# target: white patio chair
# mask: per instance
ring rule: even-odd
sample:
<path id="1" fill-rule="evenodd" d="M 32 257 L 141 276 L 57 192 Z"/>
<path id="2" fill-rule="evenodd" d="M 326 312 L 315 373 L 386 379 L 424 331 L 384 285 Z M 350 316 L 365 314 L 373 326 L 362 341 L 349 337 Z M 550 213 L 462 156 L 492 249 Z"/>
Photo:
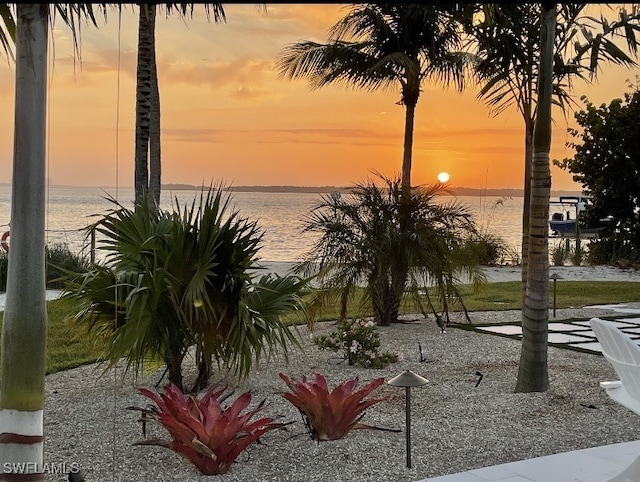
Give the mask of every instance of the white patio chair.
<path id="1" fill-rule="evenodd" d="M 604 357 L 610 362 L 620 380 L 610 381 L 601 381 L 600 385 L 610 398 L 627 408 L 640 415 L 640 346 L 626 334 L 617 328 L 612 322 L 596 318 L 592 318 L 589 322 L 601 346 Z M 606 482 L 635 482 L 640 481 L 640 457 L 638 457 L 623 471 L 611 478 Z"/>

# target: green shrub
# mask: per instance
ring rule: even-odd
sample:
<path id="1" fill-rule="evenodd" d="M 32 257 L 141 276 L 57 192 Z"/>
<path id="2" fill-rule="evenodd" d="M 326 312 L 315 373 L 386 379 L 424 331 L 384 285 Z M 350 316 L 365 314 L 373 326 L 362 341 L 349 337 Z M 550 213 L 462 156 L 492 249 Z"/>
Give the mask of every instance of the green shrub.
<path id="1" fill-rule="evenodd" d="M 403 357 L 402 353 L 379 352 L 380 343 L 378 329 L 373 321 L 347 319 L 341 322 L 334 331 L 327 335 L 314 336 L 313 342 L 322 349 L 329 349 L 337 353 L 341 351 L 344 359 L 348 360 L 349 365 L 358 364 L 366 368 L 384 368 L 391 363 L 402 361 Z"/>
<path id="2" fill-rule="evenodd" d="M 345 319 L 349 301 L 352 300 L 356 285 L 364 280 L 365 289 L 360 308 L 372 311 L 374 322 L 383 327 L 397 321 L 399 308 L 404 299 L 411 298 L 419 302 L 421 288 L 427 285 L 436 287 L 436 296 L 427 300 L 428 309 L 433 310 L 432 302 L 439 303 L 445 313 L 448 309 L 447 298 L 452 294 L 457 295 L 459 280 L 463 276 L 477 287 L 487 280 L 478 261 L 477 251 L 466 241 L 478 232 L 471 210 L 455 199 L 439 203 L 436 198 L 448 192 L 441 184 L 417 187 L 411 191 L 411 196 L 403 198 L 400 178 L 388 178 L 377 174 L 382 186 L 370 179 L 354 185 L 348 197 L 323 195 L 306 217 L 303 232 L 318 234 L 316 240 L 294 271 L 314 280 L 318 287 L 340 299 L 340 320 Z"/>
<path id="3" fill-rule="evenodd" d="M 467 241 L 471 248 L 475 250 L 480 264 L 484 266 L 492 266 L 509 264 L 509 250 L 505 241 L 498 236 L 487 232 L 483 232 L 478 234 L 478 235 Z"/>
<path id="4" fill-rule="evenodd" d="M 62 279 L 65 270 L 71 271 L 77 273 L 85 273 L 89 270 L 90 264 L 86 257 L 78 254 L 73 253 L 65 243 L 58 243 L 46 247 L 46 278 L 47 288 L 52 289 L 60 289 L 64 288 L 64 282 Z M 6 287 L 8 271 L 8 254 L 4 251 L 0 250 L 0 291 L 6 291 Z"/>
<path id="5" fill-rule="evenodd" d="M 60 289 L 64 288 L 64 283 L 63 278 L 65 275 L 65 271 L 71 271 L 75 273 L 85 273 L 89 270 L 90 266 L 88 259 L 84 256 L 71 252 L 67 244 L 61 243 L 57 243 L 46 247 L 47 269 L 46 267 L 47 288 L 53 288 Z"/>
<path id="6" fill-rule="evenodd" d="M 552 262 L 554 266 L 563 266 L 568 256 L 569 252 L 564 244 L 561 243 L 552 248 L 551 254 Z"/>
<path id="7" fill-rule="evenodd" d="M 230 199 L 221 186 L 205 190 L 189 205 L 180 206 L 176 200 L 175 211 L 153 209 L 143 198 L 132 210 L 113 200 L 115 208 L 97 222 L 95 226 L 108 242 L 98 248 L 107 251 L 104 264 L 96 264 L 86 274 L 69 276 L 64 295 L 78 300 L 80 308 L 73 318 L 89 332 L 105 339 L 108 350 L 105 357 L 114 365 L 126 357 L 128 367 L 138 372 L 149 358 L 163 360 L 167 366 L 168 380 L 183 390 L 182 365 L 189 347 L 194 347 L 198 377 L 189 391 L 198 391 L 206 386 L 212 372 L 214 360 L 219 368 L 232 370 L 242 378 L 248 375 L 253 362 L 280 348 L 286 357 L 289 347 L 301 348 L 297 334 L 280 319 L 284 314 L 294 311 L 303 313 L 305 306 L 299 294 L 307 282 L 295 276 L 252 276 L 257 265 L 262 233 L 256 223 L 241 217 L 237 211 L 230 212 Z"/>
<path id="8" fill-rule="evenodd" d="M 570 257 L 571 263 L 575 266 L 580 266 L 582 263 L 584 256 L 584 252 L 583 248 L 579 245 L 577 245 L 570 253 Z"/>
<path id="9" fill-rule="evenodd" d="M 588 252 L 586 256 L 586 260 L 589 265 L 615 264 L 622 260 L 627 260 L 632 262 L 636 262 L 640 261 L 640 252 L 634 248 L 632 243 L 625 241 L 621 241 L 614 238 L 608 238 L 606 239 L 592 240 L 589 244 Z"/>

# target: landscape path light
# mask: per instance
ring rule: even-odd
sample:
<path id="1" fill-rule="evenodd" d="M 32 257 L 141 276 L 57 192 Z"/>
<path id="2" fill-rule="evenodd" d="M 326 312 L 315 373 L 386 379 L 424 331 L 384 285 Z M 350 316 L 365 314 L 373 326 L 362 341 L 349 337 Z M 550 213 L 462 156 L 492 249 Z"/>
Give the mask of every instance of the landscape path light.
<path id="1" fill-rule="evenodd" d="M 550 277 L 553 281 L 553 316 L 555 319 L 556 315 L 556 283 L 558 279 L 562 279 L 562 277 L 556 273 L 554 273 L 550 275 Z"/>
<path id="2" fill-rule="evenodd" d="M 389 385 L 399 387 L 405 387 L 406 391 L 406 440 L 407 462 L 407 467 L 411 469 L 411 448 L 410 409 L 411 400 L 410 391 L 411 387 L 418 387 L 426 385 L 429 381 L 425 378 L 407 369 L 387 382 Z"/>

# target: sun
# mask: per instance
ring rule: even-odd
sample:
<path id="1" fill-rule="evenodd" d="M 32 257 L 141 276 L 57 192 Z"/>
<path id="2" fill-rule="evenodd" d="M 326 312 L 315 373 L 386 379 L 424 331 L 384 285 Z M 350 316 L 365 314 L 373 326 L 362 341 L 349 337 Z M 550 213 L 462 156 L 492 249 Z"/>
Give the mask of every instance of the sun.
<path id="1" fill-rule="evenodd" d="M 438 181 L 442 183 L 446 183 L 450 178 L 449 174 L 446 172 L 440 172 L 437 177 Z"/>

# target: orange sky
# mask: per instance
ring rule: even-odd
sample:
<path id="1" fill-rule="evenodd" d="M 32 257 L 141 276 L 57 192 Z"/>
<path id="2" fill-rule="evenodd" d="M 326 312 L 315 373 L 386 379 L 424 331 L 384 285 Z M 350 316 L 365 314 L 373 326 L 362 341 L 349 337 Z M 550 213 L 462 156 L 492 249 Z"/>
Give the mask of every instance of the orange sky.
<path id="1" fill-rule="evenodd" d="M 285 45 L 302 40 L 326 41 L 326 32 L 345 12 L 339 4 L 270 4 L 265 14 L 253 4 L 225 4 L 227 24 L 208 23 L 200 6 L 193 20 L 166 19 L 163 11 L 158 15 L 156 35 L 161 104 L 163 183 L 255 185 L 349 185 L 369 177 L 372 169 L 390 176 L 400 172 L 405 109 L 395 104 L 400 97 L 396 91 L 371 93 L 330 86 L 312 92 L 303 81 L 279 80 L 273 66 L 275 57 Z M 58 20 L 50 53 L 52 60 L 50 89 L 48 173 L 53 184 L 112 187 L 133 185 L 133 162 L 137 12 L 129 5 L 123 16 L 119 47 L 118 14 L 112 11 L 106 24 L 99 18 L 99 29 L 85 27 L 82 36 L 82 64 L 73 61 L 68 30 Z M 523 173 L 523 130 L 521 117 L 514 109 L 492 119 L 483 104 L 475 98 L 475 88 L 462 93 L 426 84 L 417 107 L 412 184 L 435 183 L 438 172 L 449 172 L 452 186 L 482 188 L 522 188 Z M 0 60 L 0 182 L 11 182 L 13 138 L 14 67 Z M 583 94 L 598 105 L 628 92 L 627 81 L 639 71 L 605 66 L 596 85 L 575 84 L 576 99 Z M 563 158 L 573 154 L 563 145 L 567 140 L 566 125 L 559 111 L 555 112 L 552 158 Z M 578 189 L 569 174 L 552 167 L 553 189 Z"/>

